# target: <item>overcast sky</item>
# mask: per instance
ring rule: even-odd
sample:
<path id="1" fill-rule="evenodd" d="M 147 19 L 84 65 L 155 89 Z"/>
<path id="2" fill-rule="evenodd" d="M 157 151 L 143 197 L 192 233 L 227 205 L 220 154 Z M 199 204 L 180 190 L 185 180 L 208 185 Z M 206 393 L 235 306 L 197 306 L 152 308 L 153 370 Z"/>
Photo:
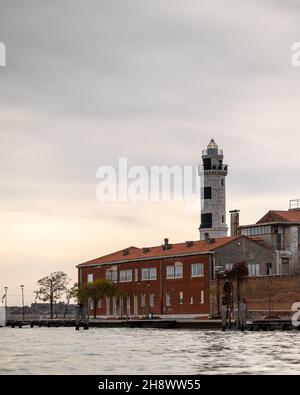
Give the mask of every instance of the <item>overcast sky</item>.
<path id="1" fill-rule="evenodd" d="M 119 157 L 127 157 L 130 164 L 149 165 L 197 164 L 211 137 L 224 149 L 225 161 L 230 166 L 227 181 L 227 209 L 241 208 L 241 223 L 255 223 L 268 209 L 287 209 L 289 199 L 300 198 L 299 174 L 300 68 L 291 66 L 291 44 L 300 40 L 300 2 L 295 0 L 207 0 L 90 0 L 32 1 L 0 0 L 0 39 L 7 47 L 7 66 L 0 69 L 0 295 L 4 286 L 9 286 L 10 303 L 19 303 L 20 284 L 25 284 L 25 294 L 31 295 L 40 276 L 62 269 L 76 280 L 75 264 L 130 245 L 142 246 L 160 244 L 165 236 L 173 243 L 198 238 L 199 213 L 187 213 L 182 203 L 102 203 L 96 200 L 96 170 L 100 165 L 117 163 Z"/>

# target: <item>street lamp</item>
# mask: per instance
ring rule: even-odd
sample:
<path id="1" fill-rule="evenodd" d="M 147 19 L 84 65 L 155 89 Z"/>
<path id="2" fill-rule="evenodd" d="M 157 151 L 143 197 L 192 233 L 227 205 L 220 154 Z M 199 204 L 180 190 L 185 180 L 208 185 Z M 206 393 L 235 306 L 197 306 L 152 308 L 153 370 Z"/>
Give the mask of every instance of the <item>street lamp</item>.
<path id="1" fill-rule="evenodd" d="M 5 309 L 7 306 L 7 295 L 8 287 L 3 288 L 5 289 Z"/>
<path id="2" fill-rule="evenodd" d="M 39 292 L 37 291 L 35 291 L 36 296 L 35 297 L 35 321 L 37 317 L 37 300 L 39 296 Z"/>
<path id="3" fill-rule="evenodd" d="M 25 320 L 25 316 L 24 303 L 24 285 L 21 285 L 22 299 L 22 313 L 23 321 Z"/>

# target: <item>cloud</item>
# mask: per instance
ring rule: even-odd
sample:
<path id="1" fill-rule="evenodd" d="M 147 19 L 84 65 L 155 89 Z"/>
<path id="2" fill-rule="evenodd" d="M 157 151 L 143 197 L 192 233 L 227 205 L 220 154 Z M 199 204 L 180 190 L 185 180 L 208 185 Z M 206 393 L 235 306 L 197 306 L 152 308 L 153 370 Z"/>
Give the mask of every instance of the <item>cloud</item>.
<path id="1" fill-rule="evenodd" d="M 297 179 L 300 168 L 298 148 L 300 143 L 298 127 L 300 120 L 299 110 L 300 68 L 291 67 L 291 43 L 300 40 L 299 5 L 296 1 L 241 1 L 235 0 L 201 1 L 157 0 L 142 2 L 138 0 L 101 0 L 48 2 L 3 0 L 0 7 L 0 41 L 7 45 L 7 67 L 0 70 L 0 192 L 2 236 L 1 261 L 12 268 L 20 267 L 29 287 L 33 289 L 34 277 L 59 266 L 76 276 L 74 265 L 83 260 L 132 244 L 147 245 L 158 242 L 166 235 L 176 240 L 197 238 L 198 215 L 187 214 L 181 204 L 103 205 L 96 200 L 96 169 L 103 164 L 116 165 L 119 157 L 127 157 L 131 165 L 194 164 L 200 161 L 201 152 L 212 136 L 224 150 L 229 167 L 228 184 L 228 208 L 242 208 L 242 221 L 254 222 L 269 208 L 287 208 L 287 200 L 300 195 Z M 3 269 L 0 277 L 14 286 L 13 274 Z"/>

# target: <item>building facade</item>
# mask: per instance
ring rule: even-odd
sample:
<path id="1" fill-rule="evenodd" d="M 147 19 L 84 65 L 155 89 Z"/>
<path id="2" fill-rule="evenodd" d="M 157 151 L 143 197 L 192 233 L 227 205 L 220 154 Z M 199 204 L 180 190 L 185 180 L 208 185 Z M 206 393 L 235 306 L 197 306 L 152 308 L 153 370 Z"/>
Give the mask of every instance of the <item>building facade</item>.
<path id="1" fill-rule="evenodd" d="M 163 318 L 207 318 L 210 314 L 210 284 L 215 276 L 216 268 L 230 270 L 235 263 L 245 260 L 248 265 L 250 275 L 266 274 L 267 267 L 272 258 L 273 251 L 244 236 L 209 239 L 205 241 L 188 241 L 184 243 L 170 244 L 167 238 L 162 246 L 143 248 L 131 247 L 78 265 L 78 280 L 80 285 L 103 278 L 113 281 L 117 286 L 117 295 L 101 301 L 97 307 L 97 316 L 104 318 L 137 318 L 153 316 Z M 85 307 L 92 312 L 94 308 L 93 304 L 90 300 Z"/>
<path id="2" fill-rule="evenodd" d="M 171 245 L 166 241 L 162 246 L 139 249 L 135 247 L 130 247 L 124 250 L 78 265 L 78 278 L 80 286 L 86 282 L 90 282 L 100 278 L 105 278 L 113 281 L 117 284 L 118 295 L 101 301 L 97 307 L 97 316 L 105 318 L 118 318 L 133 317 L 137 318 L 153 316 L 175 318 L 179 316 L 188 318 L 195 317 L 209 317 L 209 281 L 211 277 L 212 259 L 211 253 L 204 251 L 192 242 Z M 86 307 L 91 311 L 94 307 L 91 300 Z"/>
<path id="3" fill-rule="evenodd" d="M 272 270 L 273 274 L 281 274 L 286 275 L 300 272 L 300 256 L 299 252 L 300 246 L 300 200 L 298 201 L 291 201 L 289 210 L 285 211 L 278 211 L 271 210 L 255 224 L 240 226 L 240 233 L 247 236 L 254 237 L 259 237 L 263 242 L 267 246 L 274 251 L 276 257 Z M 297 202 L 296 206 L 293 202 Z"/>
<path id="4" fill-rule="evenodd" d="M 212 138 L 206 149 L 202 151 L 202 165 L 199 166 L 199 174 L 201 178 L 201 222 L 199 230 L 200 232 L 200 240 L 205 240 L 206 237 L 213 238 L 227 237 L 228 228 L 226 224 L 226 178 L 228 171 L 228 166 L 223 164 L 223 151 L 218 148 L 218 146 Z"/>

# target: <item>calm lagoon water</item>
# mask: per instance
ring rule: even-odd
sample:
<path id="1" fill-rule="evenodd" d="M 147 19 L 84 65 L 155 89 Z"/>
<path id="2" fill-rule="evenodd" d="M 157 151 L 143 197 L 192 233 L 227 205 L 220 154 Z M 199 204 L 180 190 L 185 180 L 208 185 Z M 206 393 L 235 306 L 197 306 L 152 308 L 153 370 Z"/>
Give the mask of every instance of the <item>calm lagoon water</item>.
<path id="1" fill-rule="evenodd" d="M 111 328 L 92 328 L 87 331 L 77 331 L 73 328 L 0 328 L 0 374 L 140 374 L 274 374 L 300 374 L 300 331 L 292 332 L 232 332 L 184 330 L 170 330 Z"/>

